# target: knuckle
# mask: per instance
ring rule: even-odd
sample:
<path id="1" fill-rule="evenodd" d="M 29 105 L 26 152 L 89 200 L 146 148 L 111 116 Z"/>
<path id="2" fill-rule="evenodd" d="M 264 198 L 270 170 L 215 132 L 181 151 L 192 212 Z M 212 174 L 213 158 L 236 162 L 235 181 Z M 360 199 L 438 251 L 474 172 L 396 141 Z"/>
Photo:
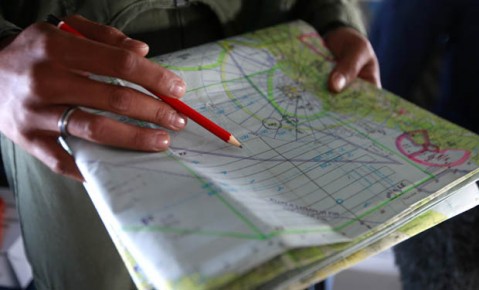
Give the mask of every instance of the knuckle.
<path id="1" fill-rule="evenodd" d="M 37 35 L 37 41 L 43 34 L 43 28 L 44 24 L 42 23 L 35 23 L 25 28 L 21 34 L 22 35 L 28 35 L 30 34 Z"/>
<path id="2" fill-rule="evenodd" d="M 53 36 L 59 32 L 51 26 L 45 23 L 35 23 L 26 28 L 20 35 L 18 38 L 22 44 L 24 50 L 28 50 L 31 58 L 47 58 L 51 56 L 54 47 L 58 46 L 58 38 Z"/>
<path id="3" fill-rule="evenodd" d="M 48 34 L 47 35 L 55 31 L 51 25 L 44 22 L 37 22 L 27 27 L 24 31 L 25 32 L 30 32 L 43 35 L 46 34 Z"/>
<path id="4" fill-rule="evenodd" d="M 119 86 L 111 86 L 111 91 L 108 97 L 108 104 L 112 110 L 122 112 L 127 111 L 131 104 L 132 104 L 133 98 L 132 94 L 129 90 Z"/>
<path id="5" fill-rule="evenodd" d="M 99 30 L 100 30 L 102 35 L 108 38 L 115 38 L 119 36 L 123 35 L 119 30 L 111 26 L 103 25 L 105 24 L 100 24 L 99 26 Z"/>
<path id="6" fill-rule="evenodd" d="M 140 149 L 144 149 L 146 144 L 146 135 L 142 129 L 138 127 L 136 127 L 133 132 L 132 135 L 132 144 L 134 148 Z"/>
<path id="7" fill-rule="evenodd" d="M 106 131 L 106 124 L 105 120 L 101 118 L 95 117 L 88 121 L 85 125 L 83 129 L 83 133 L 86 139 L 92 141 L 98 141 L 101 137 L 105 135 Z"/>
<path id="8" fill-rule="evenodd" d="M 163 106 L 159 106 L 156 110 L 154 118 L 155 123 L 156 122 L 164 122 L 168 121 L 171 117 L 171 111 Z"/>
<path id="9" fill-rule="evenodd" d="M 167 70 L 163 69 L 158 69 L 158 72 L 156 78 L 158 84 L 163 85 L 169 84 L 168 83 L 170 79 L 170 74 Z"/>
<path id="10" fill-rule="evenodd" d="M 132 53 L 127 51 L 121 50 L 120 49 L 116 64 L 115 68 L 114 68 L 117 73 L 121 75 L 127 75 L 133 73 L 135 69 L 137 62 L 137 57 Z"/>
<path id="11" fill-rule="evenodd" d="M 361 40 L 358 45 L 360 50 L 365 52 L 369 55 L 373 55 L 374 53 L 374 52 L 373 48 L 371 44 L 368 40 L 364 39 Z"/>

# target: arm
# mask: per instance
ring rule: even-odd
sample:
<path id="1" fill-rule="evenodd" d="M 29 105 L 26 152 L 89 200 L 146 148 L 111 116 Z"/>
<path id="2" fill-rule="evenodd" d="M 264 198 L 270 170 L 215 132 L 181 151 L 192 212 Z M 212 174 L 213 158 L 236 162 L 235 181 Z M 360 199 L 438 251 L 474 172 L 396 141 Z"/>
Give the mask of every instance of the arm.
<path id="1" fill-rule="evenodd" d="M 78 16 L 73 16 L 65 20 L 89 38 L 79 38 L 45 23 L 33 24 L 17 35 L 3 38 L 0 54 L 0 131 L 10 139 L 58 173 L 83 180 L 72 158 L 64 151 L 57 142 L 59 131 L 57 123 L 63 112 L 70 106 L 83 106 L 112 112 L 158 124 L 168 129 L 179 130 L 185 126 L 186 119 L 164 103 L 135 90 L 94 81 L 86 77 L 90 73 L 116 77 L 136 83 L 154 92 L 173 97 L 181 97 L 185 90 L 185 84 L 178 76 L 144 58 L 148 50 L 147 44 L 128 38 L 116 29 L 91 22 Z M 163 151 L 169 146 L 169 137 L 166 131 L 133 126 L 114 121 L 104 117 L 77 110 L 72 115 L 67 129 L 71 135 L 97 143 L 142 151 Z"/>

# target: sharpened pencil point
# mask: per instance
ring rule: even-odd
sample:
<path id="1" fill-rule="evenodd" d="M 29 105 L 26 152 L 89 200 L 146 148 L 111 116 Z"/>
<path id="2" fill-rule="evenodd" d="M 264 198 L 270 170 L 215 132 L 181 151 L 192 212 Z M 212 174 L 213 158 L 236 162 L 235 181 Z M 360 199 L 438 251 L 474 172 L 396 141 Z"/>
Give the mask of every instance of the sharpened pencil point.
<path id="1" fill-rule="evenodd" d="M 235 146 L 242 148 L 242 146 L 240 142 L 239 142 L 232 134 L 227 142 L 228 143 L 229 143 Z"/>

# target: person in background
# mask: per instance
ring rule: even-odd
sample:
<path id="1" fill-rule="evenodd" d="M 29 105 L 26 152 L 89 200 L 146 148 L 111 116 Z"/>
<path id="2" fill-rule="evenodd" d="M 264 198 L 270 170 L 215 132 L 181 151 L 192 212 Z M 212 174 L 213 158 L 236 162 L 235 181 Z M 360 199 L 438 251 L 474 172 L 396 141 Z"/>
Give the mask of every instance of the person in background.
<path id="1" fill-rule="evenodd" d="M 10 185 L 16 197 L 27 254 L 32 266 L 37 289 L 99 290 L 108 289 L 135 289 L 127 272 L 81 183 L 83 179 L 71 156 L 66 153 L 57 142 L 59 135 L 58 121 L 64 112 L 71 107 L 81 106 L 109 111 L 157 124 L 167 129 L 180 130 L 186 126 L 186 118 L 165 104 L 139 92 L 126 88 L 98 82 L 88 78 L 88 73 L 121 78 L 144 87 L 156 93 L 176 98 L 182 97 L 186 89 L 184 81 L 168 70 L 148 61 L 145 56 L 169 52 L 299 18 L 309 22 L 325 37 L 325 41 L 335 56 L 337 64 L 330 78 L 330 90 L 340 91 L 358 76 L 379 86 L 379 73 L 375 55 L 364 34 L 358 11 L 352 1 L 322 0 L 313 1 L 299 0 L 264 1 L 252 0 L 155 0 L 147 1 L 127 0 L 37 1 L 5 0 L 0 2 L 0 128 L 2 135 L 1 148 Z M 69 134 L 93 142 L 127 149 L 156 152 L 167 149 L 172 141 L 166 131 L 136 127 L 78 110 L 71 115 L 67 128 Z M 58 15 L 87 38 L 80 38 L 60 30 L 44 22 L 48 14 Z"/>
<path id="2" fill-rule="evenodd" d="M 479 22 L 476 18 L 479 14 L 479 1 L 469 0 L 385 0 L 380 6 L 371 27 L 370 38 L 379 60 L 382 84 L 384 88 L 474 132 L 479 133 L 479 87 L 477 83 L 479 76 Z M 479 235 L 476 230 L 479 226 L 479 210 L 475 208 L 466 212 L 396 246 L 394 250 L 396 261 L 400 270 L 403 290 L 466 290 L 479 289 Z"/>

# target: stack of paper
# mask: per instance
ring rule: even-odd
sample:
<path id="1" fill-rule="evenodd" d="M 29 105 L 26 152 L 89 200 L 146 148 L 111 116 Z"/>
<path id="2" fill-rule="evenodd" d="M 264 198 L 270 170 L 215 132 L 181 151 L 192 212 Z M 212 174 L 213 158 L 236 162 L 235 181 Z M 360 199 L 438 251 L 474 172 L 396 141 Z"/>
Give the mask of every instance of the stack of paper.
<path id="1" fill-rule="evenodd" d="M 220 287 L 246 289 L 257 287 L 301 287 L 345 267 L 478 204 L 478 192 L 474 182 L 479 178 L 479 136 L 435 116 L 387 92 L 362 81 L 356 82 L 340 94 L 334 95 L 327 90 L 328 75 L 335 63 L 314 29 L 302 22 L 294 22 L 152 59 L 181 76 L 189 86 L 184 101 L 236 136 L 244 146 L 240 149 L 226 144 L 191 121 L 181 133 L 173 133 L 171 149 L 163 153 L 130 152 L 100 146 L 77 139 L 69 139 L 76 161 L 86 180 L 86 188 L 140 289 L 207 289 Z M 120 120 L 143 126 L 152 125 L 122 117 L 109 115 Z M 469 185 L 471 191 L 459 191 Z"/>

